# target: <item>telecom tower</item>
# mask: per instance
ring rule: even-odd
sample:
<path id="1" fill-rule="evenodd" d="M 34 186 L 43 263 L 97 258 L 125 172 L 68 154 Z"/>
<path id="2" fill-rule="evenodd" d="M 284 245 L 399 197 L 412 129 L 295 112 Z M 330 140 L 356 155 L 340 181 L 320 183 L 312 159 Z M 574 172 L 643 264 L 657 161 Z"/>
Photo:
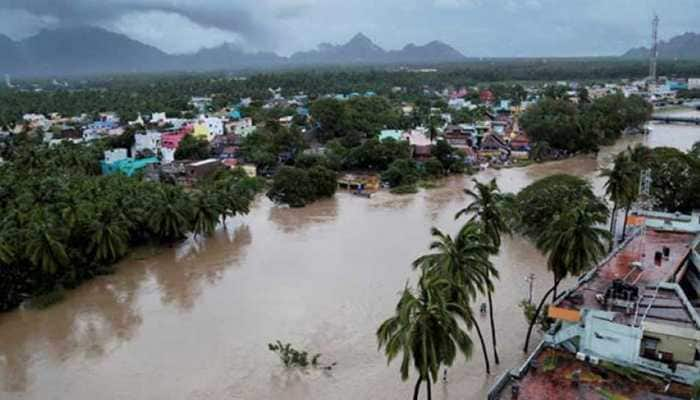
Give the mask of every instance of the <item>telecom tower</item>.
<path id="1" fill-rule="evenodd" d="M 657 82 L 657 69 L 658 47 L 658 33 L 659 17 L 655 14 L 652 20 L 652 39 L 650 51 L 650 68 L 649 77 L 652 82 Z"/>

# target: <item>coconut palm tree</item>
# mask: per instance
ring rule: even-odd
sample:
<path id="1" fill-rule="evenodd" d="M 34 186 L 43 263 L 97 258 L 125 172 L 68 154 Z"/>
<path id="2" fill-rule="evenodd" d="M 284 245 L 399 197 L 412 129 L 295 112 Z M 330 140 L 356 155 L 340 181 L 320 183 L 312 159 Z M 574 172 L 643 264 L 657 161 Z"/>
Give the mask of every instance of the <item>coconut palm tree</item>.
<path id="1" fill-rule="evenodd" d="M 129 236 L 127 223 L 119 218 L 112 218 L 109 216 L 104 216 L 100 219 L 98 219 L 89 227 L 88 251 L 92 253 L 97 261 L 110 262 L 118 259 L 126 253 L 128 249 Z"/>
<path id="2" fill-rule="evenodd" d="M 625 170 L 630 164 L 629 159 L 625 152 L 619 152 L 615 158 L 614 163 L 612 168 L 607 168 L 602 170 L 600 176 L 606 178 L 606 181 L 604 187 L 606 195 L 613 201 L 613 208 L 611 216 L 610 231 L 614 236 L 616 217 L 619 206 L 625 197 L 625 193 L 628 188 L 627 175 Z"/>
<path id="3" fill-rule="evenodd" d="M 527 353 L 532 329 L 547 298 L 554 293 L 552 302 L 557 300 L 557 288 L 561 281 L 569 275 L 578 276 L 588 268 L 594 266 L 606 253 L 606 241 L 613 239 L 607 229 L 597 227 L 606 220 L 599 215 L 588 211 L 582 206 L 577 206 L 556 218 L 538 238 L 535 246 L 548 256 L 547 267 L 553 273 L 554 284 L 544 295 L 530 321 L 523 352 Z"/>
<path id="4" fill-rule="evenodd" d="M 208 235 L 213 233 L 220 216 L 224 213 L 223 207 L 218 196 L 212 191 L 204 190 L 195 194 L 193 202 L 192 217 L 192 225 L 194 234 L 204 234 Z"/>
<path id="5" fill-rule="evenodd" d="M 395 310 L 395 315 L 383 322 L 377 331 L 378 347 L 383 348 L 389 364 L 400 354 L 402 359 L 400 367 L 401 379 L 408 380 L 411 363 L 419 375 L 415 385 L 413 399 L 417 400 L 421 384 L 425 381 L 427 388 L 427 399 L 431 400 L 431 380 L 436 383 L 441 366 L 451 366 L 459 351 L 467 360 L 471 357 L 473 345 L 471 339 L 461 327 L 461 323 L 467 323 L 468 313 L 461 304 L 450 302 L 446 289 L 452 285 L 447 281 L 435 276 L 431 276 L 423 271 L 416 291 L 405 288 Z"/>
<path id="6" fill-rule="evenodd" d="M 158 235 L 163 239 L 172 241 L 183 237 L 189 231 L 190 223 L 190 205 L 187 196 L 182 194 L 177 188 L 173 187 L 162 186 L 158 189 L 156 198 L 150 206 L 148 212 L 148 223 L 152 231 Z"/>
<path id="7" fill-rule="evenodd" d="M 455 219 L 463 215 L 471 215 L 469 221 L 480 223 L 485 235 L 489 240 L 495 251 L 494 254 L 497 254 L 501 244 L 501 235 L 511 232 L 506 220 L 497 183 L 494 177 L 489 183 L 481 183 L 474 179 L 475 191 L 464 189 L 465 193 L 474 200 L 467 207 L 461 210 L 456 214 Z M 492 288 L 487 293 L 493 350 L 494 354 L 494 362 L 498 365 L 500 361 L 498 356 L 496 334 L 493 313 Z"/>
<path id="8" fill-rule="evenodd" d="M 55 274 L 59 268 L 68 266 L 69 260 L 65 246 L 60 239 L 60 234 L 59 230 L 50 225 L 44 220 L 34 220 L 30 226 L 25 250 L 27 258 L 36 267 L 40 268 L 46 273 Z"/>
<path id="9" fill-rule="evenodd" d="M 429 246 L 433 253 L 421 256 L 413 262 L 414 268 L 420 268 L 424 271 L 447 280 L 453 285 L 450 294 L 451 301 L 461 305 L 464 309 L 469 310 L 471 302 L 480 294 L 484 294 L 494 289 L 491 277 L 498 277 L 498 273 L 493 266 L 488 257 L 494 252 L 494 247 L 486 240 L 479 224 L 475 222 L 468 222 L 462 228 L 455 239 L 435 228 L 431 230 L 434 240 Z M 467 317 L 469 328 L 474 327 L 477 331 L 481 344 L 484 357 L 486 372 L 490 375 L 490 365 L 487 351 L 480 327 L 470 310 Z"/>
<path id="10" fill-rule="evenodd" d="M 14 256 L 15 252 L 9 242 L 3 239 L 0 239 L 0 264 L 8 265 L 14 260 Z"/>

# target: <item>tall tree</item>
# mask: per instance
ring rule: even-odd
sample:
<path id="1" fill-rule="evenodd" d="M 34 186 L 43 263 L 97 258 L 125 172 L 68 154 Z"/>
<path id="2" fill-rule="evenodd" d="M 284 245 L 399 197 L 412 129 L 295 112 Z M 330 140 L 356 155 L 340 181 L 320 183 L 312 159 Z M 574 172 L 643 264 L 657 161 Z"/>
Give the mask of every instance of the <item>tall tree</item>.
<path id="1" fill-rule="evenodd" d="M 493 266 L 488 257 L 494 252 L 493 246 L 486 240 L 479 224 L 472 222 L 467 222 L 454 239 L 436 228 L 432 228 L 431 232 L 434 238 L 430 246 L 431 253 L 420 257 L 413 262 L 413 266 L 445 279 L 453 285 L 453 290 L 450 291 L 450 297 L 453 302 L 461 305 L 465 309 L 469 310 L 471 302 L 480 294 L 484 294 L 493 289 L 491 277 L 498 277 L 498 273 Z M 487 351 L 479 325 L 471 312 L 469 311 L 468 326 L 476 328 L 481 344 L 484 357 L 486 372 L 490 374 L 490 365 Z"/>
<path id="2" fill-rule="evenodd" d="M 495 178 L 487 183 L 482 183 L 473 178 L 475 190 L 465 189 L 465 193 L 474 200 L 467 207 L 461 210 L 456 214 L 455 219 L 465 216 L 469 216 L 469 222 L 476 222 L 480 224 L 485 236 L 489 241 L 494 250 L 494 254 L 498 254 L 501 243 L 501 236 L 504 234 L 510 234 L 511 231 L 507 223 L 502 204 L 500 192 Z M 492 295 L 494 291 L 492 287 L 487 293 L 494 360 L 497 366 L 500 362 L 498 355 L 495 324 L 494 320 Z"/>
<path id="3" fill-rule="evenodd" d="M 523 352 L 527 353 L 532 329 L 547 298 L 553 293 L 553 302 L 557 300 L 557 288 L 561 281 L 569 275 L 577 276 L 596 264 L 606 253 L 606 241 L 611 239 L 610 231 L 596 226 L 606 221 L 582 206 L 578 206 L 565 213 L 558 216 L 552 221 L 549 227 L 541 233 L 536 242 L 538 249 L 548 256 L 547 265 L 549 271 L 553 274 L 554 284 L 544 295 L 530 321 Z"/>
<path id="4" fill-rule="evenodd" d="M 417 400 L 421 384 L 425 381 L 427 388 L 427 399 L 431 400 L 431 380 L 436 383 L 441 366 L 451 366 L 459 351 L 467 360 L 471 357 L 473 345 L 469 336 L 461 329 L 461 324 L 467 322 L 469 313 L 462 305 L 451 301 L 447 295 L 446 289 L 452 285 L 446 280 L 429 275 L 424 270 L 418 284 L 418 292 L 405 288 L 395 310 L 395 315 L 383 322 L 377 331 L 378 347 L 383 348 L 389 363 L 400 354 L 402 355 L 400 370 L 402 380 L 408 380 L 411 363 L 418 374 L 412 399 Z"/>
<path id="5" fill-rule="evenodd" d="M 629 199 L 633 197 L 636 192 L 638 170 L 631 161 L 629 155 L 625 152 L 620 152 L 615 158 L 613 167 L 605 169 L 601 172 L 601 176 L 607 178 L 604 186 L 606 194 L 613 202 L 613 208 L 611 216 L 610 232 L 614 235 L 616 216 L 621 204 L 626 204 Z M 626 226 L 627 212 L 624 220 Z M 623 230 L 623 239 L 624 237 L 624 228 Z"/>

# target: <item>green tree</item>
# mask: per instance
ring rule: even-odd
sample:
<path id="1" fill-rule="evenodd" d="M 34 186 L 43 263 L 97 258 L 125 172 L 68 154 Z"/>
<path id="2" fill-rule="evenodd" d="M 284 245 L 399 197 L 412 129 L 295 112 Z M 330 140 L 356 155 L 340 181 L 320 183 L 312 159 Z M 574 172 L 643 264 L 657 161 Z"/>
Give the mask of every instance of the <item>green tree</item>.
<path id="1" fill-rule="evenodd" d="M 607 178 L 604 186 L 606 195 L 613 201 L 613 208 L 611 217 L 610 232 L 614 234 L 616 216 L 620 205 L 623 204 L 627 206 L 636 195 L 638 184 L 639 169 L 634 166 L 627 152 L 620 152 L 615 158 L 613 167 L 605 169 L 601 172 L 601 176 Z M 626 207 L 625 218 L 625 225 L 623 228 L 623 240 L 625 235 L 626 221 L 629 207 Z"/>
<path id="2" fill-rule="evenodd" d="M 88 250 L 94 255 L 95 259 L 101 262 L 111 262 L 116 260 L 123 256 L 127 251 L 129 238 L 127 222 L 119 218 L 112 218 L 108 215 L 105 215 L 97 219 L 90 225 L 89 232 L 89 239 Z"/>
<path id="3" fill-rule="evenodd" d="M 490 366 L 485 343 L 479 326 L 471 311 L 470 305 L 477 295 L 493 290 L 493 284 L 490 277 L 498 278 L 498 273 L 489 260 L 488 256 L 494 252 L 494 248 L 488 242 L 478 224 L 473 222 L 469 222 L 462 227 L 455 239 L 433 227 L 431 231 L 434 239 L 429 248 L 434 252 L 418 257 L 413 263 L 414 268 L 420 268 L 425 271 L 448 281 L 453 285 L 449 294 L 451 301 L 462 306 L 464 310 L 468 310 L 468 317 L 466 321 L 469 328 L 476 328 L 481 344 L 485 362 L 486 373 L 490 375 Z"/>
<path id="4" fill-rule="evenodd" d="M 514 201 L 516 215 L 514 223 L 514 227 L 521 233 L 533 239 L 538 237 L 558 215 L 562 214 L 576 206 L 583 206 L 589 212 L 596 216 L 603 224 L 607 222 L 608 211 L 606 205 L 595 196 L 589 183 L 584 179 L 574 176 L 563 174 L 556 174 L 536 181 L 526 187 L 518 193 Z"/>
<path id="5" fill-rule="evenodd" d="M 179 189 L 174 187 L 162 186 L 156 193 L 156 200 L 150 206 L 148 212 L 148 224 L 151 230 L 163 240 L 168 241 L 172 241 L 177 240 L 185 236 L 190 229 L 190 223 L 191 203 L 188 197 Z"/>
<path id="6" fill-rule="evenodd" d="M 409 376 L 411 363 L 418 375 L 414 390 L 413 399 L 417 400 L 421 384 L 425 381 L 427 388 L 427 399 L 431 400 L 431 382 L 437 382 L 439 371 L 442 365 L 451 366 L 459 352 L 467 359 L 471 357 L 473 345 L 467 333 L 462 330 L 461 325 L 469 320 L 469 313 L 461 304 L 453 303 L 446 295 L 450 285 L 447 281 L 427 276 L 424 271 L 418 283 L 418 292 L 405 288 L 396 307 L 395 314 L 381 324 L 377 331 L 378 347 L 383 348 L 389 363 L 400 354 L 402 358 L 400 367 L 401 379 L 405 381 Z"/>
<path id="7" fill-rule="evenodd" d="M 568 276 L 578 276 L 587 269 L 593 267 L 606 253 L 606 241 L 611 240 L 610 232 L 597 226 L 604 222 L 599 215 L 588 211 L 586 204 L 579 204 L 566 212 L 555 216 L 548 228 L 542 231 L 536 241 L 536 246 L 548 257 L 547 262 L 548 271 L 552 272 L 554 284 L 543 296 L 530 321 L 523 351 L 527 354 L 532 329 L 548 297 L 552 294 L 553 302 L 557 300 L 557 288 L 561 281 Z"/>
<path id="8" fill-rule="evenodd" d="M 469 216 L 469 222 L 476 222 L 480 224 L 485 236 L 489 241 L 494 250 L 494 254 L 498 254 L 500 248 L 502 235 L 511 233 L 505 214 L 503 207 L 503 203 L 495 177 L 490 182 L 486 183 L 478 182 L 475 178 L 473 180 L 476 190 L 464 189 L 465 192 L 473 201 L 465 208 L 461 210 L 455 215 L 455 219 L 465 216 Z M 491 287 L 487 292 L 494 360 L 497 365 L 500 363 L 497 350 L 497 345 L 495 324 L 493 314 L 493 303 L 492 298 L 494 290 Z"/>
<path id="9" fill-rule="evenodd" d="M 180 160 L 200 160 L 208 158 L 211 153 L 209 143 L 206 139 L 196 137 L 192 135 L 186 135 L 180 142 L 175 153 L 175 159 Z"/>
<path id="10" fill-rule="evenodd" d="M 390 187 L 405 186 L 415 185 L 419 179 L 419 175 L 416 164 L 413 160 L 407 159 L 400 159 L 393 162 L 386 171 L 382 173 L 382 180 L 388 182 Z"/>
<path id="11" fill-rule="evenodd" d="M 53 274 L 57 273 L 60 269 L 69 266 L 69 260 L 65 245 L 62 241 L 63 233 L 52 224 L 42 219 L 46 216 L 41 216 L 32 221 L 28 234 L 26 245 L 26 255 L 32 265 L 39 268 L 46 273 Z"/>
<path id="12" fill-rule="evenodd" d="M 213 233 L 219 220 L 220 216 L 224 214 L 225 210 L 221 200 L 221 196 L 209 188 L 204 188 L 195 193 L 192 203 L 192 220 L 191 224 L 194 235 L 209 235 Z"/>

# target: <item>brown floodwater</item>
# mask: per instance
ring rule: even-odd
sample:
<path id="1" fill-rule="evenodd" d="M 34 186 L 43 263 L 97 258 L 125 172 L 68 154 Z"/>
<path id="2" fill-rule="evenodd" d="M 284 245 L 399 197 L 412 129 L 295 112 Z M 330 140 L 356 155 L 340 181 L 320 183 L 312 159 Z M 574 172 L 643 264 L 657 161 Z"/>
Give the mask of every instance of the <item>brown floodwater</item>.
<path id="1" fill-rule="evenodd" d="M 97 278 L 68 293 L 66 300 L 45 310 L 21 310 L 0 315 L 0 399 L 164 399 L 408 399 L 414 382 L 401 382 L 396 361 L 388 366 L 382 353 L 377 351 L 375 331 L 382 320 L 391 315 L 400 291 L 412 277 L 411 261 L 428 250 L 431 225 L 452 233 L 459 227 L 452 217 L 468 201 L 461 189 L 471 186 L 470 177 L 449 178 L 443 187 L 401 197 L 382 192 L 369 200 L 340 192 L 334 198 L 300 209 L 277 207 L 261 196 L 248 216 L 234 219 L 207 241 L 190 239 L 173 248 L 143 249 L 119 264 L 116 274 Z M 543 257 L 524 238 L 506 238 L 496 263 L 501 277 L 496 283 L 495 310 L 501 364 L 486 377 L 476 335 L 473 357 L 467 362 L 461 359 L 448 371 L 448 383 L 433 386 L 435 399 L 482 399 L 496 376 L 523 361 L 521 349 L 526 325 L 517 303 L 528 296 L 527 274 L 535 273 L 535 297 L 540 296 L 550 283 Z M 481 180 L 496 177 L 503 191 L 517 191 L 538 178 L 561 172 L 590 178 L 599 193 L 603 182 L 597 177 L 599 168 L 608 165 L 614 153 L 642 139 L 633 136 L 601 151 L 597 159 L 585 157 L 515 169 L 483 171 L 476 177 Z M 338 362 L 332 372 L 285 370 L 266 344 L 277 339 L 323 354 L 322 362 Z M 649 144 L 689 148 L 700 136 L 699 127 L 655 125 Z M 487 337 L 490 333 L 486 317 L 479 319 Z"/>

